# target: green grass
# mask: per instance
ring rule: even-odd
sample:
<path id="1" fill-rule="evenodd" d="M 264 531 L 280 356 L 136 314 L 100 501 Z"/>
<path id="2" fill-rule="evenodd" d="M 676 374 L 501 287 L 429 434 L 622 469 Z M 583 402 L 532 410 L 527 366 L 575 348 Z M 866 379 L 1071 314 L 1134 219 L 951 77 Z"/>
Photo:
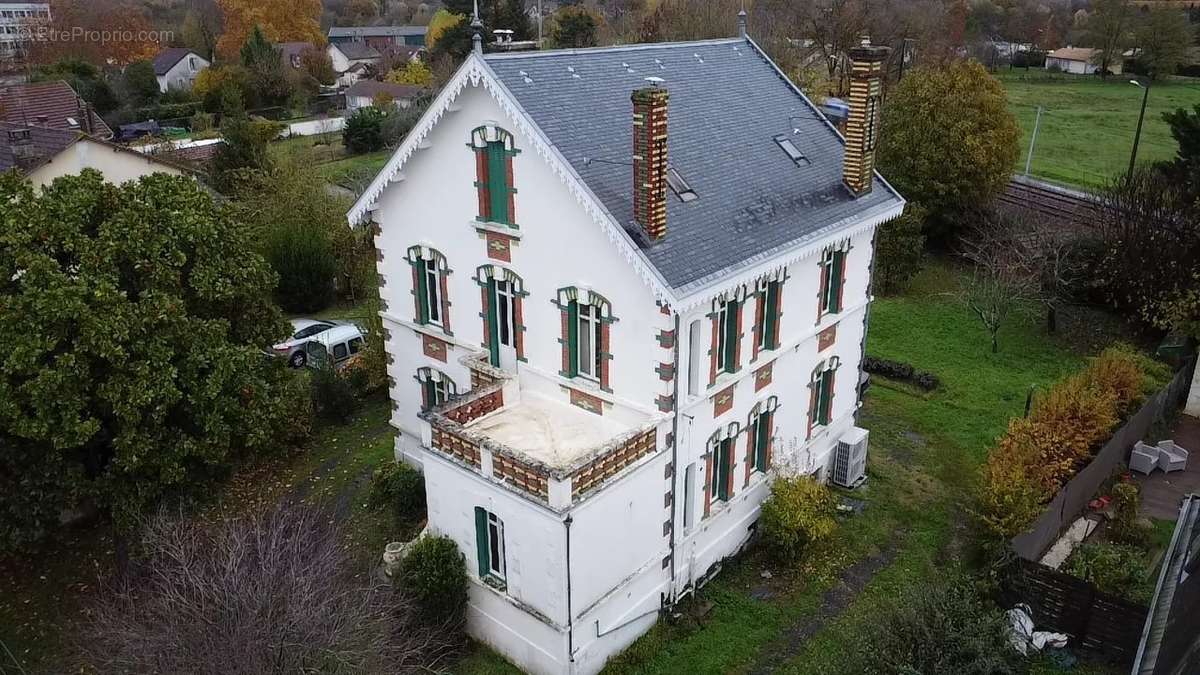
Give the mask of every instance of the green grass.
<path id="1" fill-rule="evenodd" d="M 360 193 L 389 160 L 393 151 L 389 149 L 356 155 L 351 154 L 343 147 L 341 133 L 335 134 L 294 137 L 274 142 L 270 147 L 271 155 L 277 159 L 289 158 L 316 167 L 318 173 L 328 182 Z"/>
<path id="2" fill-rule="evenodd" d="M 1129 83 L 1130 76 L 1113 76 L 1104 81 L 1097 77 L 1056 74 L 1032 69 L 1028 72 L 1020 70 L 1000 70 L 997 75 L 1008 93 L 1009 107 L 1017 118 L 1022 131 L 1020 158 L 1015 170 L 1023 173 L 1038 105 L 1043 108 L 1031 170 L 1033 175 L 1050 180 L 1085 187 L 1101 187 L 1113 176 L 1127 169 L 1144 90 Z M 1200 79 L 1173 78 L 1154 83 L 1150 91 L 1138 154 L 1138 163 L 1171 159 L 1177 147 L 1161 114 L 1182 107 L 1189 109 L 1200 102 Z"/>
<path id="3" fill-rule="evenodd" d="M 852 495 L 867 502 L 865 512 L 844 522 L 839 533 L 840 546 L 810 558 L 797 570 L 780 569 L 754 550 L 734 562 L 700 593 L 700 601 L 714 604 L 702 627 L 693 621 L 660 622 L 606 668 L 609 673 L 745 673 L 767 656 L 767 650 L 787 649 L 789 629 L 818 612 L 825 594 L 848 566 L 890 548 L 895 554 L 841 613 L 837 612 L 775 671 L 790 673 L 841 673 L 847 668 L 841 656 L 860 647 L 860 637 L 877 613 L 908 589 L 938 582 L 971 566 L 967 556 L 970 496 L 977 469 L 991 443 L 1003 431 L 1010 417 L 1022 413 L 1029 386 L 1044 386 L 1081 366 L 1085 355 L 1076 345 L 1044 335 L 1037 317 L 1024 317 L 1001 330 L 1001 353 L 991 355 L 986 332 L 954 296 L 959 274 L 947 265 L 933 264 L 918 277 L 911 290 L 902 297 L 879 299 L 872 309 L 868 353 L 904 361 L 937 374 L 944 384 L 934 395 L 918 396 L 898 388 L 872 386 L 860 423 L 872 432 L 869 482 Z M 763 601 L 754 599 L 749 591 L 764 584 L 759 572 L 772 569 L 775 596 Z"/>

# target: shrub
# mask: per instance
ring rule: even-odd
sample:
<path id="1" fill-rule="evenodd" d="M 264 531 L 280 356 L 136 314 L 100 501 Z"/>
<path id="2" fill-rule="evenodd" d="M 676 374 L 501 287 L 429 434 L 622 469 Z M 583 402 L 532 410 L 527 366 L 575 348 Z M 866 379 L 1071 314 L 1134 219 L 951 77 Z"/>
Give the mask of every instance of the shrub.
<path id="1" fill-rule="evenodd" d="M 1096 447 L 1108 437 L 1118 422 L 1114 395 L 1110 392 L 1091 386 L 1086 372 L 1058 383 L 1037 400 L 1027 424 L 1017 427 L 1024 433 L 1013 441 L 1033 443 L 1040 451 L 1042 467 L 1038 473 L 1044 486 L 1052 494 L 1090 460 Z"/>
<path id="2" fill-rule="evenodd" d="M 807 476 L 779 477 L 772 485 L 771 494 L 763 503 L 759 525 L 766 544 L 781 561 L 796 561 L 809 546 L 819 545 L 829 539 L 836 529 L 836 498 L 826 486 Z"/>
<path id="3" fill-rule="evenodd" d="M 932 373 L 916 370 L 911 364 L 868 356 L 862 362 L 864 371 L 895 380 L 909 382 L 927 391 L 931 391 L 940 386 L 940 380 Z"/>
<path id="4" fill-rule="evenodd" d="M 1025 672 L 1021 659 L 1010 645 L 1005 615 L 993 607 L 972 587 L 963 582 L 941 583 L 909 589 L 898 599 L 873 616 L 866 637 L 867 647 L 847 656 L 851 667 L 844 671 L 892 675 L 1014 675 Z"/>
<path id="5" fill-rule="evenodd" d="M 403 673 L 434 671 L 462 643 L 458 624 L 428 622 L 413 599 L 371 575 L 360 573 L 333 515 L 319 508 L 293 505 L 261 514 L 212 522 L 169 519 L 162 515 L 148 524 L 136 548 L 137 556 L 130 575 L 99 595 L 75 637 L 80 664 L 62 670 L 115 675 L 119 673 Z"/>
<path id="6" fill-rule="evenodd" d="M 1046 495 L 1039 481 L 1030 479 L 1030 474 L 1037 466 L 1037 449 L 1028 445 L 1014 445 L 1001 451 L 999 447 L 990 453 L 984 465 L 980 497 L 981 518 L 988 531 L 1001 538 L 1007 539 L 1015 536 L 1038 517 Z M 1014 424 L 1025 420 L 1012 420 Z"/>
<path id="7" fill-rule="evenodd" d="M 376 509 L 389 508 L 400 521 L 412 521 L 420 519 L 424 514 L 426 504 L 425 487 L 423 476 L 410 466 L 396 461 L 389 461 L 375 471 L 372 477 L 371 490 L 369 496 L 369 505 Z"/>
<path id="8" fill-rule="evenodd" d="M 1088 386 L 1098 391 L 1111 392 L 1114 397 L 1114 403 L 1119 414 L 1128 412 L 1141 398 L 1143 382 L 1143 362 L 1146 360 L 1127 345 L 1117 345 L 1106 349 L 1090 363 L 1083 373 L 1084 380 Z"/>
<path id="9" fill-rule="evenodd" d="M 925 253 L 924 249 L 925 239 L 923 232 L 924 222 L 928 214 L 927 210 L 915 203 L 909 203 L 901 216 L 880 226 L 876 238 L 876 256 L 874 266 L 874 279 L 876 286 L 882 294 L 893 294 L 901 292 L 905 289 L 912 278 L 921 268 Z"/>
<path id="10" fill-rule="evenodd" d="M 427 536 L 418 541 L 403 560 L 400 575 L 405 591 L 413 597 L 424 615 L 437 621 L 456 621 L 464 615 L 467 598 L 467 576 L 464 557 L 453 540 L 443 536 Z"/>
<path id="11" fill-rule="evenodd" d="M 328 363 L 316 368 L 313 373 L 311 383 L 311 396 L 313 412 L 321 418 L 340 423 L 344 423 L 359 408 L 359 402 L 354 393 L 352 385 L 344 378 L 339 376 L 332 365 Z"/>
<path id="12" fill-rule="evenodd" d="M 1138 521 L 1138 514 L 1140 506 L 1140 493 L 1137 485 L 1129 482 L 1120 482 L 1113 487 L 1113 503 L 1114 517 L 1109 523 L 1107 531 L 1108 537 L 1113 542 L 1138 546 L 1144 546 L 1149 542 L 1150 530 Z"/>
<path id="13" fill-rule="evenodd" d="M 268 234 L 264 255 L 278 275 L 276 297 L 281 307 L 292 313 L 308 313 L 327 308 L 333 301 L 336 293 L 335 278 L 338 271 L 338 263 L 328 231 L 323 223 L 307 222 L 289 222 L 286 226 L 272 227 Z"/>
<path id="14" fill-rule="evenodd" d="M 385 145 L 383 126 L 387 115 L 384 111 L 374 107 L 365 107 L 357 110 L 348 118 L 343 133 L 343 143 L 347 150 L 354 154 L 368 153 L 382 149 Z"/>
<path id="15" fill-rule="evenodd" d="M 1147 599 L 1139 597 L 1139 586 L 1146 567 L 1142 550 L 1134 546 L 1107 542 L 1095 543 L 1088 542 L 1080 545 L 1067 560 L 1064 568 L 1067 573 L 1094 584 L 1101 591 L 1137 601 Z"/>

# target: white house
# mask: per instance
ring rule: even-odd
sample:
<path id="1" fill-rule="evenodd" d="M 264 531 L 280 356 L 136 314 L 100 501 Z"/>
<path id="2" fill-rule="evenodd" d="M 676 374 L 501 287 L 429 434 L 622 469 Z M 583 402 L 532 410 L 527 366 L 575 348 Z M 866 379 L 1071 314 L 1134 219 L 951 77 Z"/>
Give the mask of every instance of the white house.
<path id="1" fill-rule="evenodd" d="M 188 175 L 192 173 L 190 169 L 164 158 L 147 154 L 72 130 L 0 122 L 0 174 L 11 169 L 20 172 L 37 188 L 45 187 L 58 177 L 78 174 L 88 167 L 100 171 L 108 182 L 121 183 L 154 173 L 167 173 L 173 175 Z"/>
<path id="2" fill-rule="evenodd" d="M 592 674 L 654 624 L 660 613 L 710 579 L 748 540 L 773 477 L 783 471 L 854 478 L 833 465 L 846 448 L 865 449 L 864 432 L 855 428 L 875 229 L 901 214 L 905 202 L 873 169 L 885 48 L 852 49 L 851 112 L 845 140 L 744 32 L 740 38 L 484 56 L 477 46 L 347 216 L 352 223 L 371 222 L 376 231 L 397 456 L 424 470 L 430 530 L 456 540 L 470 567 L 469 631 L 530 673 Z"/>
<path id="3" fill-rule="evenodd" d="M 425 91 L 424 87 L 383 82 L 372 80 L 361 80 L 356 82 L 346 90 L 345 95 L 347 112 L 351 113 L 361 108 L 373 105 L 376 98 L 382 95 L 391 98 L 394 105 L 400 108 L 407 108 Z"/>
<path id="4" fill-rule="evenodd" d="M 345 42 L 338 44 L 334 43 L 328 44 L 327 51 L 334 70 L 338 76 L 338 85 L 344 87 L 351 86 L 365 75 L 368 66 L 377 65 L 382 59 L 382 54 L 375 48 L 363 42 Z"/>
<path id="5" fill-rule="evenodd" d="M 165 93 L 171 89 L 187 90 L 191 89 L 199 73 L 211 66 L 210 62 L 193 51 L 185 48 L 169 48 L 162 51 L 153 59 L 152 63 L 161 92 Z"/>
<path id="6" fill-rule="evenodd" d="M 1075 74 L 1095 74 L 1100 70 L 1095 61 L 1100 50 L 1091 48 L 1064 47 L 1047 53 L 1045 64 L 1047 70 L 1056 68 L 1063 72 Z M 1118 58 L 1109 67 L 1110 71 L 1115 74 L 1122 73 L 1121 62 Z"/>

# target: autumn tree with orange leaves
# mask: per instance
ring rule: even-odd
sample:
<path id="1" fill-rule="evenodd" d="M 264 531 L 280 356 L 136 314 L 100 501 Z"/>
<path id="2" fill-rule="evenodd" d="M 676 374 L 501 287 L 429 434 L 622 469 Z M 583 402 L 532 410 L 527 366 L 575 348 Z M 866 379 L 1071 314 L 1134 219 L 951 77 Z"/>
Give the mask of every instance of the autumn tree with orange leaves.
<path id="1" fill-rule="evenodd" d="M 109 63 L 123 66 L 135 61 L 152 58 L 170 37 L 155 29 L 141 8 L 129 0 L 51 0 L 51 21 L 48 25 L 31 28 L 34 38 L 29 44 L 29 58 L 34 63 L 51 63 L 66 59 L 76 59 L 98 65 Z"/>
<path id="2" fill-rule="evenodd" d="M 235 61 L 240 50 L 252 33 L 255 26 L 259 26 L 264 34 L 272 43 L 289 42 L 310 42 L 320 47 L 326 41 L 319 22 L 321 11 L 321 0 L 217 0 L 225 19 L 224 32 L 217 43 L 217 54 L 223 58 Z"/>

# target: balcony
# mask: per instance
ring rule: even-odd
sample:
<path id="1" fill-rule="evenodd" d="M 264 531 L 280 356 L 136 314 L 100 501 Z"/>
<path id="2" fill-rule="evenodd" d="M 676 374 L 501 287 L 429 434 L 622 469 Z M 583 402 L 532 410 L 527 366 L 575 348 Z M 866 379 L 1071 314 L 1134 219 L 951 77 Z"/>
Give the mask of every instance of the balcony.
<path id="1" fill-rule="evenodd" d="M 518 376 L 491 367 L 477 354 L 463 360 L 471 371 L 472 389 L 421 415 L 424 446 L 467 469 L 558 511 L 565 509 L 602 486 L 606 480 L 659 449 L 657 430 L 661 418 L 628 410 L 598 414 L 554 397 L 555 390 L 525 374 Z"/>

